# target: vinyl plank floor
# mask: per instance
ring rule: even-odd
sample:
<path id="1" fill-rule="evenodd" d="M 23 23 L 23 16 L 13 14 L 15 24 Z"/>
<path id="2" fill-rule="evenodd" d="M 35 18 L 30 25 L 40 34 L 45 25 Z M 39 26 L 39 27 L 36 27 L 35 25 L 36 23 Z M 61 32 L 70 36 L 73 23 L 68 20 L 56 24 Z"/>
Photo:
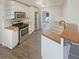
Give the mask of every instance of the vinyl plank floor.
<path id="1" fill-rule="evenodd" d="M 6 47 L 5 47 L 1 45 L 0 46 L 0 59 L 41 59 L 41 38 L 40 31 L 36 31 L 32 33 L 29 37 L 30 38 L 28 38 L 23 42 L 19 45 L 13 49 L 11 50 Z"/>

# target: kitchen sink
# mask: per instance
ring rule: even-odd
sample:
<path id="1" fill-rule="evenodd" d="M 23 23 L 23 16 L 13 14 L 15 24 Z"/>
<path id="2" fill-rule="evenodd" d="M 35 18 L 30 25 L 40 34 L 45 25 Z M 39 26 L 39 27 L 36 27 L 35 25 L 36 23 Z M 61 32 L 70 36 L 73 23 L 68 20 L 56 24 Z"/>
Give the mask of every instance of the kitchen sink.
<path id="1" fill-rule="evenodd" d="M 55 26 L 57 25 L 53 26 L 50 30 L 52 32 L 56 32 L 54 33 L 61 34 L 64 30 L 64 26 Z"/>

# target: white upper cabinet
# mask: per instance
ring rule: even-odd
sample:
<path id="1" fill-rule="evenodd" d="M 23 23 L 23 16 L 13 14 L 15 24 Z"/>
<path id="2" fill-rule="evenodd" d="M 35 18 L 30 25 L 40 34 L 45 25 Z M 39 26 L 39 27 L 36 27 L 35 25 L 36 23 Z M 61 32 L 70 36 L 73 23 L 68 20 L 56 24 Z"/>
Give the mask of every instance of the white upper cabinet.
<path id="1" fill-rule="evenodd" d="M 12 8 L 11 7 L 11 2 L 13 1 L 9 0 L 5 0 L 5 2 L 4 6 L 5 4 L 4 9 L 5 7 L 4 13 L 5 11 L 4 18 L 6 19 L 10 19 L 12 17 L 11 12 Z"/>
<path id="2" fill-rule="evenodd" d="M 4 0 L 0 0 L 0 21 L 3 20 L 4 14 L 4 7 L 5 1 Z M 1 25 L 1 24 L 0 23 L 0 25 Z"/>
<path id="3" fill-rule="evenodd" d="M 29 12 L 29 6 L 23 4 L 15 1 L 12 1 L 8 0 L 5 4 L 5 18 L 8 19 L 13 19 L 14 17 L 14 12 L 26 12 L 26 18 L 30 16 L 28 16 Z"/>
<path id="4" fill-rule="evenodd" d="M 31 17 L 34 19 L 34 18 L 35 14 L 34 16 L 35 8 L 35 7 L 28 6 L 26 3 L 26 5 L 20 2 L 9 0 L 5 0 L 5 19 L 10 19 L 14 18 L 14 12 L 26 12 L 26 17 L 27 19 Z"/>

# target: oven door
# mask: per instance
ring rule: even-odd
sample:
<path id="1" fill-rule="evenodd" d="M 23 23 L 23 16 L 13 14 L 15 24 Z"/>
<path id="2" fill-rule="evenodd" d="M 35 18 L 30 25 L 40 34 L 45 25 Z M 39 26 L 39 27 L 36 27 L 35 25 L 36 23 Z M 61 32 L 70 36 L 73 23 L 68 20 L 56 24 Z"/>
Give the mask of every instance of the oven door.
<path id="1" fill-rule="evenodd" d="M 25 27 L 25 28 L 20 29 L 20 43 L 26 39 L 28 37 L 29 33 L 29 27 Z"/>

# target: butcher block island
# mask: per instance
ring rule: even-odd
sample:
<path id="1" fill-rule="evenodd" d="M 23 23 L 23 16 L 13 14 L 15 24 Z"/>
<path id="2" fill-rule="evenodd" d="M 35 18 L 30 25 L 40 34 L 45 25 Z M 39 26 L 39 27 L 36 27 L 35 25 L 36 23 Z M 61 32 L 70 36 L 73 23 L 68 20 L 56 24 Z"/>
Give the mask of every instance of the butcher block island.
<path id="1" fill-rule="evenodd" d="M 42 49 L 41 47 L 43 59 L 47 59 L 45 58 L 50 59 L 62 59 L 65 58 L 63 59 L 68 58 L 69 52 L 69 47 L 71 46 L 67 45 L 69 46 L 65 46 L 66 44 L 65 45 L 66 42 L 64 41 L 71 41 L 69 42 L 79 43 L 79 38 L 78 27 L 74 24 L 68 23 L 63 32 L 60 34 L 55 33 L 50 31 L 51 32 L 46 32 L 42 33 L 41 37 L 42 41 L 41 39 L 41 45 Z"/>
<path id="2" fill-rule="evenodd" d="M 43 59 L 63 59 L 63 40 L 59 34 L 52 32 L 44 32 L 43 34 L 42 32 L 41 39 L 41 49 L 42 53 L 41 51 L 42 55 L 41 53 Z"/>
<path id="3" fill-rule="evenodd" d="M 55 42 L 60 43 L 60 38 L 61 38 L 59 34 L 52 32 L 44 32 L 43 35 L 51 39 L 52 40 L 57 41 Z"/>

